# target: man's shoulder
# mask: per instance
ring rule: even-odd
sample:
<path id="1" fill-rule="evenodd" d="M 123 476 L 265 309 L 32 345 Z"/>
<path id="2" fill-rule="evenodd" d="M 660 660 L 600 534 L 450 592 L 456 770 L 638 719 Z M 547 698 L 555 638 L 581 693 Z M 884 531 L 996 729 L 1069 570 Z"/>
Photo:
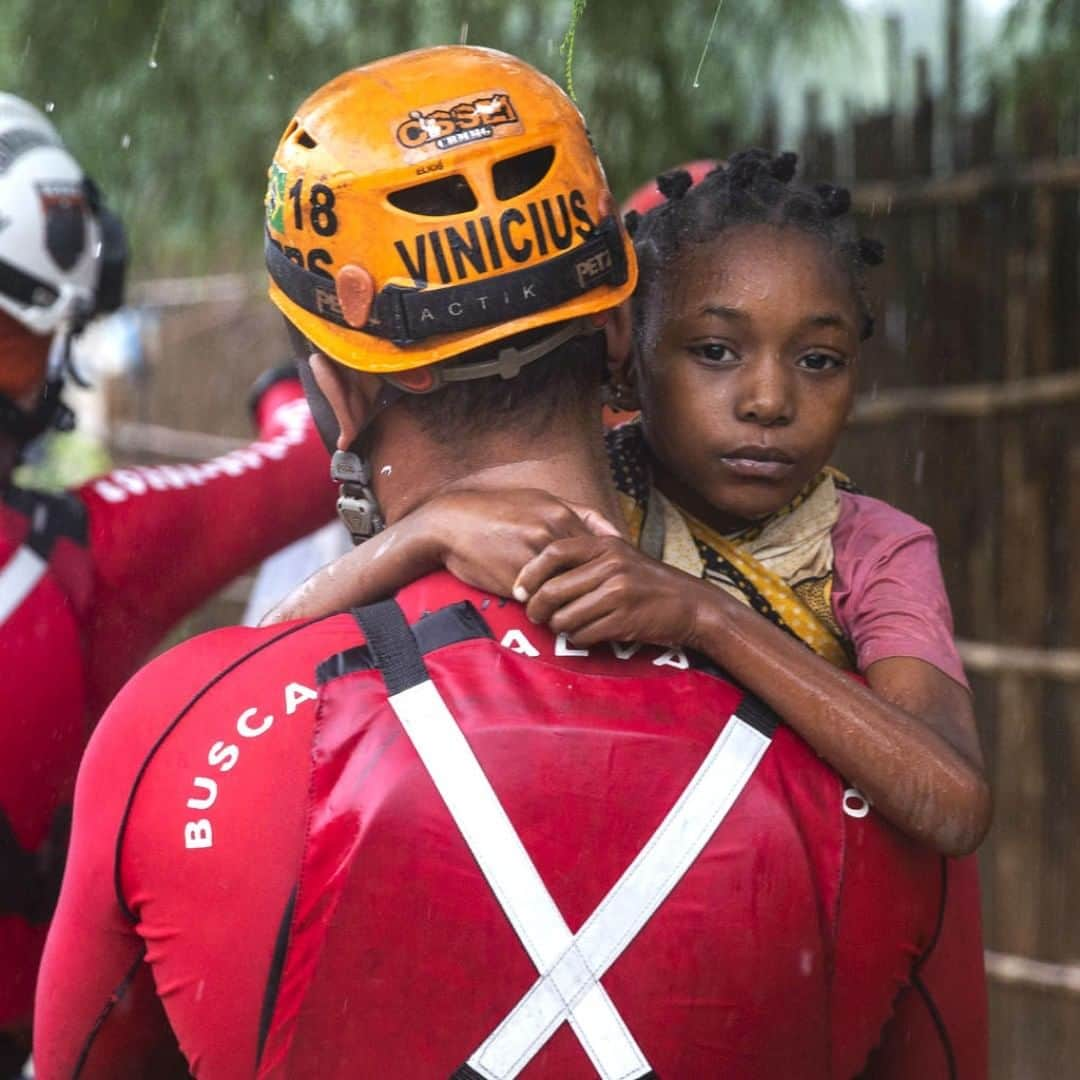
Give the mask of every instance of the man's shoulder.
<path id="1" fill-rule="evenodd" d="M 359 640 L 359 632 L 347 614 L 311 621 L 301 621 L 262 628 L 229 627 L 202 633 L 175 646 L 142 667 L 117 696 L 99 726 L 99 738 L 107 728 L 109 738 L 124 738 L 144 746 L 160 736 L 162 727 L 218 684 L 265 678 L 268 672 L 284 677 L 293 674 L 314 678 L 314 668 L 322 659 Z"/>

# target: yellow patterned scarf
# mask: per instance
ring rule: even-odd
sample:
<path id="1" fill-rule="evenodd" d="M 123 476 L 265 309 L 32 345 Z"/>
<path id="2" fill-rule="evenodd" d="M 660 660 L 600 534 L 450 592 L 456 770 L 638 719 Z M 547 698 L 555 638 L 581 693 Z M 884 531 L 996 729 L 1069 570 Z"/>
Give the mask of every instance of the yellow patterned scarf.
<path id="1" fill-rule="evenodd" d="M 830 468 L 823 471 L 783 509 L 738 534 L 723 536 L 675 505 L 652 486 L 647 451 L 640 424 L 634 422 L 608 433 L 608 450 L 623 509 L 633 540 L 646 553 L 693 575 L 709 580 L 798 638 L 832 664 L 849 669 L 853 667 L 853 649 L 835 619 L 831 604 L 833 572 L 832 530 L 840 513 L 837 485 L 850 486 L 844 477 Z"/>

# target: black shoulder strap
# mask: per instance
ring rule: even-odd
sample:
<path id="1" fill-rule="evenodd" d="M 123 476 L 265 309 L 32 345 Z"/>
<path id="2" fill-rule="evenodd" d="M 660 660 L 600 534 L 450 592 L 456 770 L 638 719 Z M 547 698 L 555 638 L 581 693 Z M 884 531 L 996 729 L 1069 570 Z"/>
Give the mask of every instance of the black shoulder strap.
<path id="1" fill-rule="evenodd" d="M 352 614 L 366 637 L 368 648 L 375 665 L 382 673 L 389 696 L 394 695 L 430 679 L 415 637 L 397 601 L 391 599 L 353 610 Z"/>
<path id="2" fill-rule="evenodd" d="M 22 848 L 4 811 L 0 807 L 0 916 L 15 914 L 36 925 L 47 923 L 54 911 L 59 892 L 70 834 L 71 808 L 66 805 L 56 810 L 46 839 L 35 852 Z"/>
<path id="3" fill-rule="evenodd" d="M 12 486 L 4 493 L 3 500 L 14 510 L 29 519 L 30 530 L 24 543 L 35 551 L 44 559 L 48 559 L 57 540 L 61 538 L 67 538 L 82 546 L 86 546 L 88 537 L 88 520 L 86 507 L 77 496 L 69 492 L 55 494 Z"/>

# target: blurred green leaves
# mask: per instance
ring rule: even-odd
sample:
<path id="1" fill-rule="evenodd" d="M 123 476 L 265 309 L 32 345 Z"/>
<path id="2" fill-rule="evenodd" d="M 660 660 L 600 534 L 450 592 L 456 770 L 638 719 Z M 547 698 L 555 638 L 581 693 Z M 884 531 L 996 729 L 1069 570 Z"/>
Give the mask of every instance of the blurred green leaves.
<path id="1" fill-rule="evenodd" d="M 1016 60 L 1015 67 L 1001 78 L 1014 102 L 1056 99 L 1065 112 L 1080 106 L 1080 0 L 1014 0 L 1006 18 L 1002 39 L 1006 48 L 1001 59 Z"/>
<path id="2" fill-rule="evenodd" d="M 294 107 L 311 90 L 342 70 L 403 49 L 461 41 L 513 51 L 563 83 L 563 60 L 558 49 L 571 22 L 571 0 L 142 0 L 0 0 L 0 64 L 4 87 L 52 109 L 51 115 L 69 145 L 130 225 L 137 266 L 157 272 L 251 266 L 259 260 L 261 209 L 267 163 Z M 846 5 L 839 0 L 727 0 L 721 9 L 697 90 L 691 85 L 716 8 L 716 0 L 590 0 L 575 29 L 574 87 L 616 192 L 621 194 L 662 169 L 689 158 L 730 152 L 716 140 L 719 129 L 741 138 L 756 125 L 767 84 L 786 57 L 817 44 L 824 49 L 847 29 Z"/>

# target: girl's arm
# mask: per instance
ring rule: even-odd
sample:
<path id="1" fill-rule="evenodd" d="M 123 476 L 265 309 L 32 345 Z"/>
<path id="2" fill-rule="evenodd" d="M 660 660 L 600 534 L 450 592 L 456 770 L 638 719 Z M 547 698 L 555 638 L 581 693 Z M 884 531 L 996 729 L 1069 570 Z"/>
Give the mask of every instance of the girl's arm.
<path id="1" fill-rule="evenodd" d="M 885 658 L 868 667 L 865 686 L 812 653 L 809 649 L 718 588 L 648 558 L 620 540 L 607 537 L 577 537 L 552 543 L 523 568 L 514 587 L 515 598 L 527 603 L 529 617 L 567 635 L 580 647 L 606 640 L 632 640 L 686 645 L 704 653 L 770 706 L 894 825 L 944 854 L 957 855 L 975 850 L 990 824 L 991 801 L 979 751 L 970 693 L 929 663 L 911 658 Z"/>
<path id="2" fill-rule="evenodd" d="M 874 662 L 865 673 L 870 688 L 852 679 L 715 586 L 651 560 L 614 536 L 615 529 L 596 515 L 574 509 L 541 491 L 497 493 L 459 492 L 437 498 L 312 577 L 264 619 L 264 623 L 315 617 L 385 597 L 419 576 L 444 566 L 471 585 L 528 603 L 529 616 L 583 645 L 609 640 L 683 644 L 700 650 L 767 703 L 847 780 L 857 786 L 895 826 L 949 855 L 976 848 L 989 824 L 990 805 L 968 692 L 932 665 L 919 660 L 894 658 Z"/>
<path id="3" fill-rule="evenodd" d="M 569 504 L 541 490 L 522 490 L 493 493 L 464 490 L 440 495 L 310 577 L 262 618 L 261 625 L 317 617 L 384 599 L 423 575 L 446 568 L 469 585 L 507 597 L 520 569 L 553 541 L 576 536 L 618 535 L 617 529 L 594 510 Z"/>

